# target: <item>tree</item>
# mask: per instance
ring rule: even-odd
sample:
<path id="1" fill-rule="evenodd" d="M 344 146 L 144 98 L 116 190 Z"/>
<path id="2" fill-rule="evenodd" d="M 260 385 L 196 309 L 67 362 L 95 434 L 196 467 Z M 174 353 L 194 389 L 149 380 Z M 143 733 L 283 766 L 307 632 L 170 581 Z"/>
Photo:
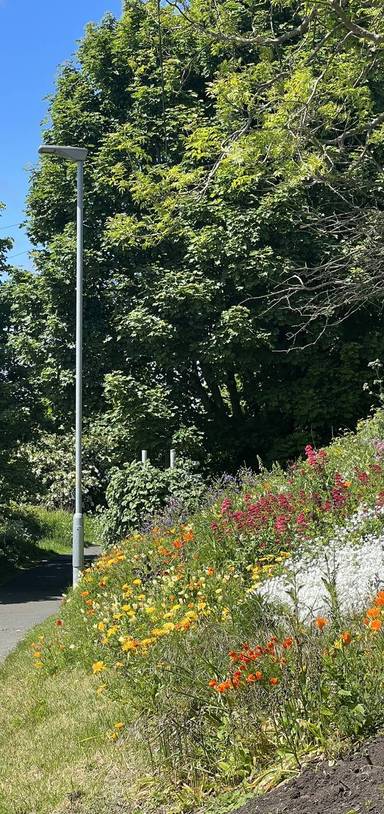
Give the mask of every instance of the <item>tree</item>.
<path id="1" fill-rule="evenodd" d="M 20 474 L 15 453 L 19 441 L 28 436 L 31 413 L 31 405 L 27 393 L 28 388 L 22 377 L 20 367 L 15 361 L 9 341 L 10 326 L 11 322 L 10 313 L 10 302 L 8 296 L 8 282 L 6 276 L 2 280 L 2 275 L 7 275 L 10 270 L 5 257 L 13 242 L 8 238 L 0 238 L 0 425 L 1 429 L 0 440 L 0 474 L 1 502 L 12 493 L 20 480 Z M 0 209 L 5 208 L 0 203 Z"/>
<path id="2" fill-rule="evenodd" d="M 142 446 L 151 446 L 155 457 L 180 434 L 203 433 L 210 466 L 217 469 L 255 462 L 256 452 L 269 457 L 292 457 L 308 438 L 325 441 L 334 428 L 351 425 L 368 407 L 362 388 L 368 362 L 383 353 L 382 326 L 372 331 L 369 308 L 336 326 L 296 360 L 277 352 L 287 349 L 298 318 L 290 308 L 268 309 L 269 300 L 299 268 L 314 270 L 332 259 L 348 233 L 324 227 L 333 218 L 347 226 L 351 211 L 382 210 L 382 164 L 384 130 L 382 25 L 378 1 L 362 11 L 357 3 L 312 2 L 200 2 L 159 9 L 157 2 L 131 0 L 120 22 L 107 15 L 99 26 L 89 26 L 74 63 L 64 65 L 50 108 L 51 124 L 44 134 L 47 142 L 77 143 L 89 147 L 85 178 L 86 195 L 85 264 L 86 413 L 94 422 L 95 414 L 129 459 Z M 37 257 L 39 276 L 15 280 L 13 319 L 22 326 L 11 345 L 19 358 L 25 355 L 54 428 L 73 422 L 74 172 L 72 166 L 46 158 L 33 174 L 29 199 L 29 230 L 33 241 L 44 245 Z M 23 324 L 26 297 L 39 316 Z M 318 313 L 310 329 L 319 334 Z"/>

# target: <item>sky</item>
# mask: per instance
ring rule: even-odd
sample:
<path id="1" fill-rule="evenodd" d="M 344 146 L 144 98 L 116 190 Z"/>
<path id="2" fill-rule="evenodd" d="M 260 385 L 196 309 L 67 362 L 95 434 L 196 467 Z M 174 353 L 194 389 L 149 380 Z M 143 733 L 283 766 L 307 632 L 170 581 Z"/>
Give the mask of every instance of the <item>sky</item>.
<path id="1" fill-rule="evenodd" d="M 26 233 L 17 226 L 24 220 L 25 201 L 28 185 L 28 170 L 37 162 L 37 153 L 40 142 L 42 120 L 46 117 L 48 103 L 46 97 L 53 92 L 58 68 L 64 61 L 70 59 L 76 48 L 76 41 L 81 38 L 87 22 L 100 20 L 108 10 L 117 16 L 121 13 L 121 0 L 30 0 L 0 0 L 0 108 L 2 115 L 0 130 L 0 199 L 7 207 L 0 214 L 0 237 L 11 236 L 15 242 L 8 256 L 12 264 L 32 268 L 32 262 L 28 255 L 30 246 Z"/>

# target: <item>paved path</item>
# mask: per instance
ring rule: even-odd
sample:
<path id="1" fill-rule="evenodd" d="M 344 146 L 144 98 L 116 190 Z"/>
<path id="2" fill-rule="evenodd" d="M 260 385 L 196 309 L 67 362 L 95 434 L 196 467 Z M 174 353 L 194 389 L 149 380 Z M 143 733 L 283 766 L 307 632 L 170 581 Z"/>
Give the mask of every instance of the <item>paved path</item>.
<path id="1" fill-rule="evenodd" d="M 63 593 L 71 583 L 72 577 L 72 564 L 70 555 L 57 555 L 55 558 L 44 560 L 37 567 L 21 572 L 0 588 L 0 661 L 2 661 L 31 628 L 58 611 Z M 91 547 L 84 550 L 88 562 L 101 551 L 96 547 Z"/>

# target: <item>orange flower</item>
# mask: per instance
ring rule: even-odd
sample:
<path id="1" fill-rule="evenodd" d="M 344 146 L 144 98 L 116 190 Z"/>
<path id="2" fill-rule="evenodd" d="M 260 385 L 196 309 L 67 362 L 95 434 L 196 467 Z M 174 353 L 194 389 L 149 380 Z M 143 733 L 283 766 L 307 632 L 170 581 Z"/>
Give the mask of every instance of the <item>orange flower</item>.
<path id="1" fill-rule="evenodd" d="M 256 680 L 256 675 L 251 673 L 246 678 L 247 683 L 254 683 L 257 679 Z"/>
<path id="2" fill-rule="evenodd" d="M 271 677 L 269 681 L 269 683 L 273 686 L 277 686 L 279 683 L 279 679 L 276 677 Z"/>
<path id="3" fill-rule="evenodd" d="M 369 625 L 370 629 L 376 632 L 380 631 L 382 624 L 381 620 L 377 619 L 374 619 L 370 621 Z"/>
<path id="4" fill-rule="evenodd" d="M 208 567 L 207 571 L 207 575 L 209 576 L 213 576 L 215 572 L 215 569 L 212 567 Z"/>
<path id="5" fill-rule="evenodd" d="M 64 623 L 63 622 L 61 619 L 57 619 L 55 622 L 55 625 L 59 627 L 63 626 Z"/>
<path id="6" fill-rule="evenodd" d="M 293 644 L 293 639 L 292 637 L 288 637 L 283 640 L 282 645 L 284 649 L 289 649 Z"/>
<path id="7" fill-rule="evenodd" d="M 325 618 L 320 616 L 316 618 L 315 623 L 316 627 L 321 631 L 328 623 L 328 620 Z"/>
<path id="8" fill-rule="evenodd" d="M 82 591 L 80 595 L 83 597 L 85 597 L 89 595 L 89 591 L 85 590 L 83 591 Z"/>
<path id="9" fill-rule="evenodd" d="M 367 610 L 367 617 L 370 619 L 378 618 L 380 615 L 380 608 L 378 607 L 374 607 Z"/>
<path id="10" fill-rule="evenodd" d="M 212 688 L 216 688 L 217 684 L 217 681 L 215 679 L 211 679 L 208 683 L 208 686 Z"/>
<path id="11" fill-rule="evenodd" d="M 379 591 L 375 599 L 375 604 L 378 606 L 384 606 L 384 591 L 382 590 L 383 591 Z"/>
<path id="12" fill-rule="evenodd" d="M 232 684 L 230 679 L 227 679 L 227 680 L 218 685 L 216 689 L 217 689 L 218 692 L 222 694 L 231 688 Z"/>
<path id="13" fill-rule="evenodd" d="M 349 645 L 351 643 L 352 639 L 352 637 L 349 631 L 344 631 L 341 636 L 342 640 L 342 641 L 345 645 Z"/>
<path id="14" fill-rule="evenodd" d="M 255 675 L 256 680 L 259 681 L 263 678 L 263 673 L 260 671 L 256 671 L 254 675 Z"/>

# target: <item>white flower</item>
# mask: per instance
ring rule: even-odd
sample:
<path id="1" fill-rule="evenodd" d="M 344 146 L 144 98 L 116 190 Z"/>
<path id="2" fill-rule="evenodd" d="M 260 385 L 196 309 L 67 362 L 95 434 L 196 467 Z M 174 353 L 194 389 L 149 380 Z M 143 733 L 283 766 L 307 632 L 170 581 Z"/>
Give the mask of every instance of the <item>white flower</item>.
<path id="1" fill-rule="evenodd" d="M 285 566 L 286 574 L 268 579 L 255 588 L 254 593 L 268 600 L 282 602 L 293 606 L 296 601 L 299 615 L 303 621 L 329 612 L 331 598 L 330 585 L 335 592 L 340 610 L 344 613 L 361 610 L 371 597 L 384 583 L 384 531 L 364 534 L 364 527 L 369 520 L 383 516 L 383 510 L 371 509 L 367 510 L 362 507 L 347 521 L 345 526 L 336 530 L 334 537 L 326 546 L 320 541 L 312 541 L 312 544 L 317 542 L 323 546 L 317 553 L 303 556 L 299 559 L 288 560 Z M 362 531 L 361 540 L 351 539 L 351 533 L 356 534 L 360 527 Z"/>

